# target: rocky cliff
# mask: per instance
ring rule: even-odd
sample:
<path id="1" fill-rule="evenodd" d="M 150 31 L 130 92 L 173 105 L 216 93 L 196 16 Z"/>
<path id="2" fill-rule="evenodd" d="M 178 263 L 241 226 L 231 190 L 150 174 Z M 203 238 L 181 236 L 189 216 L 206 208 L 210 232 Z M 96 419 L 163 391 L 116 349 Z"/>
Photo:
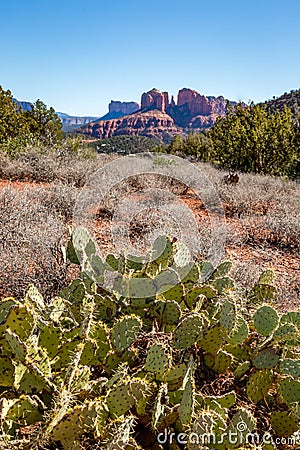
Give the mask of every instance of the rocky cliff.
<path id="1" fill-rule="evenodd" d="M 116 119 L 122 117 L 126 115 L 129 115 L 134 113 L 140 109 L 140 105 L 138 103 L 134 102 L 124 102 L 111 100 L 109 104 L 109 112 L 97 120 L 103 120 Z"/>
<path id="2" fill-rule="evenodd" d="M 97 121 L 85 127 L 80 128 L 78 132 L 101 138 L 105 138 L 119 134 L 138 134 L 146 136 L 151 136 L 160 137 L 164 136 L 164 129 L 165 127 L 167 137 L 171 133 L 177 134 L 187 132 L 192 129 L 201 129 L 208 128 L 214 125 L 218 116 L 224 116 L 226 113 L 226 106 L 228 101 L 221 96 L 217 97 L 211 96 L 207 97 L 194 90 L 187 88 L 181 89 L 178 93 L 176 104 L 173 95 L 170 102 L 168 92 L 162 92 L 154 88 L 149 91 L 142 94 L 141 99 L 141 109 L 128 115 L 121 121 L 116 120 L 117 117 L 110 117 L 111 109 L 115 115 L 123 104 L 120 102 L 112 102 L 113 105 L 110 104 L 109 113 Z"/>
<path id="3" fill-rule="evenodd" d="M 138 135 L 150 137 L 155 137 L 166 142 L 170 141 L 171 137 L 177 134 L 181 134 L 182 130 L 174 124 L 174 120 L 164 112 L 156 110 L 152 111 L 140 112 L 134 114 L 125 116 L 121 118 L 109 120 L 102 120 L 90 123 L 77 131 L 87 135 L 101 139 L 103 139 L 120 135 Z"/>

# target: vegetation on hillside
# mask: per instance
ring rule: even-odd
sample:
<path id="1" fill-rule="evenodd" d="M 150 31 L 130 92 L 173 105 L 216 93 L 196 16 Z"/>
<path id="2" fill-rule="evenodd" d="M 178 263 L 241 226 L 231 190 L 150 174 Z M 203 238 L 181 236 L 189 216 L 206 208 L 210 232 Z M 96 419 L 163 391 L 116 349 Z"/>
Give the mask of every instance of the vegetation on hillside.
<path id="1" fill-rule="evenodd" d="M 5 148 L 8 153 L 13 153 L 15 150 L 28 145 L 41 145 L 52 146 L 62 141 L 63 134 L 61 122 L 52 107 L 48 109 L 40 99 L 33 103 L 31 111 L 24 111 L 13 99 L 11 92 L 9 90 L 5 91 L 0 85 L 0 145 Z"/>
<path id="2" fill-rule="evenodd" d="M 212 162 L 231 171 L 236 171 L 285 176 L 300 178 L 300 128 L 291 111 L 285 106 L 282 111 L 269 112 L 265 106 L 251 104 L 247 106 L 241 104 L 234 108 L 228 105 L 226 117 L 219 117 L 215 125 L 208 131 L 201 133 L 193 133 L 185 137 L 175 137 L 170 145 L 165 148 L 157 149 L 171 153 L 193 157 L 205 162 Z"/>
<path id="3" fill-rule="evenodd" d="M 279 97 L 273 97 L 273 99 L 267 101 L 262 104 L 266 106 L 267 110 L 270 112 L 283 111 L 285 106 L 292 111 L 294 118 L 299 120 L 300 112 L 300 89 L 296 90 L 293 90 L 288 93 L 285 93 Z"/>
<path id="4" fill-rule="evenodd" d="M 105 139 L 100 140 L 92 141 L 89 145 L 94 148 L 100 153 L 112 153 L 129 154 L 143 152 L 147 151 L 151 151 L 161 143 L 156 139 L 143 136 L 135 136 L 121 135 Z"/>

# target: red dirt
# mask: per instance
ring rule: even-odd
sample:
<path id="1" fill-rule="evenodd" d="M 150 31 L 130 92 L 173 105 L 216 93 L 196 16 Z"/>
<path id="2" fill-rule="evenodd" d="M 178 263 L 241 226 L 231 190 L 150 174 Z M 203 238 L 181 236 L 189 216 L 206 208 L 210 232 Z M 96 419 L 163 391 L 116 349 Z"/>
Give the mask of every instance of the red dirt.
<path id="1" fill-rule="evenodd" d="M 280 250 L 275 247 L 264 248 L 259 242 L 250 244 L 246 242 L 246 234 L 242 223 L 237 218 L 226 218 L 228 230 L 229 229 L 242 238 L 240 245 L 232 244 L 227 244 L 225 257 L 233 260 L 236 267 L 242 266 L 249 270 L 253 279 L 257 279 L 257 276 L 262 269 L 268 267 L 273 267 L 275 271 L 280 294 L 283 299 L 287 299 L 291 288 L 295 291 L 299 293 L 300 279 L 300 261 L 299 256 L 292 252 Z M 93 223 L 94 230 L 97 240 L 102 243 L 101 247 L 105 252 L 113 250 L 113 244 L 111 239 L 110 226 L 111 223 L 108 217 L 96 218 Z M 194 214 L 198 221 L 202 223 L 209 220 L 207 212 L 203 204 L 192 192 L 189 191 L 180 197 Z M 27 188 L 31 189 L 50 186 L 55 183 L 40 183 L 0 180 L 0 189 L 9 187 L 21 190 Z M 283 300 L 278 305 L 284 310 L 295 309 L 299 309 L 299 301 L 289 302 Z M 226 204 L 224 208 L 226 212 Z"/>

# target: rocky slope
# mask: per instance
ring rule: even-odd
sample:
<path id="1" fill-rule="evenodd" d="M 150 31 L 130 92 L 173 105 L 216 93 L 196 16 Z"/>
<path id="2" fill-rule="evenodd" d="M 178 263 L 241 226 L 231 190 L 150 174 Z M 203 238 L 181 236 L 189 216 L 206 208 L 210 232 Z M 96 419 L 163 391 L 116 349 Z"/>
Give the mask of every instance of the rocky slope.
<path id="1" fill-rule="evenodd" d="M 157 89 L 153 89 L 141 95 L 141 109 L 126 116 L 121 121 L 111 116 L 111 107 L 116 108 L 123 104 L 120 102 L 111 102 L 110 109 L 107 115 L 84 127 L 79 128 L 78 132 L 102 139 L 115 135 L 122 134 L 152 136 L 158 137 L 162 140 L 168 140 L 170 135 L 181 134 L 192 129 L 201 129 L 211 127 L 215 122 L 218 116 L 224 116 L 226 113 L 226 106 L 228 101 L 222 97 L 207 97 L 200 94 L 194 90 L 183 87 L 178 93 L 176 104 L 173 95 L 170 100 L 168 92 L 161 92 Z M 117 114 L 118 110 L 115 109 L 112 112 Z"/>
<path id="2" fill-rule="evenodd" d="M 176 126 L 173 119 L 169 115 L 162 111 L 154 110 L 142 111 L 116 119 L 108 120 L 103 120 L 92 122 L 76 131 L 84 134 L 101 139 L 103 139 L 120 135 L 137 135 L 150 137 L 154 137 L 160 140 L 167 142 L 176 134 L 181 134 L 182 130 Z"/>
<path id="3" fill-rule="evenodd" d="M 266 105 L 268 111 L 270 112 L 283 111 L 284 107 L 290 108 L 295 118 L 298 118 L 300 115 L 300 89 L 296 90 L 293 90 L 288 93 L 285 93 L 279 97 L 273 97 L 273 99 L 265 102 L 262 104 Z"/>

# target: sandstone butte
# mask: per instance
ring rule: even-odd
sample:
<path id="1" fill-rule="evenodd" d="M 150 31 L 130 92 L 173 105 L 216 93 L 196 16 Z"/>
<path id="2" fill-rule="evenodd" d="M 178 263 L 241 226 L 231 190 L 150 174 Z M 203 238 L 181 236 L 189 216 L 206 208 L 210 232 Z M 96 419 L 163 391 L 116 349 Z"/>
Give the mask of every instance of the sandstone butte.
<path id="1" fill-rule="evenodd" d="M 209 96 L 207 97 L 200 94 L 196 91 L 188 88 L 183 88 L 178 93 L 176 104 L 172 95 L 170 101 L 168 92 L 161 92 L 155 88 L 147 92 L 142 94 L 140 108 L 137 103 L 131 102 L 120 102 L 112 101 L 109 107 L 109 113 L 105 116 L 95 121 L 91 122 L 75 130 L 79 133 L 100 139 L 121 135 L 139 135 L 151 137 L 167 142 L 176 134 L 180 135 L 191 130 L 199 130 L 211 127 L 215 122 L 218 116 L 224 116 L 226 113 L 226 106 L 228 101 L 222 96 L 217 97 Z M 112 117 L 117 112 L 118 117 Z"/>

